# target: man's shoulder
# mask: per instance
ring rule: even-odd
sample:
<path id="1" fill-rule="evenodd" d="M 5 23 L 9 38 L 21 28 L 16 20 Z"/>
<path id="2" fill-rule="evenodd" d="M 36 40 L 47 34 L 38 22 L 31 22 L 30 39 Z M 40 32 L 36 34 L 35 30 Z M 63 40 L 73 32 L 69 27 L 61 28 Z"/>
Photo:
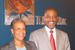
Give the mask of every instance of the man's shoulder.
<path id="1" fill-rule="evenodd" d="M 41 28 L 36 30 L 32 32 L 31 33 L 31 34 L 35 34 L 40 33 L 45 29 L 43 28 Z"/>
<path id="2" fill-rule="evenodd" d="M 65 35 L 63 36 L 69 35 L 67 33 L 61 30 L 57 29 L 56 28 L 56 32 L 59 32 L 60 35 Z"/>
<path id="3" fill-rule="evenodd" d="M 63 33 L 67 33 L 59 29 L 57 29 L 55 30 Z"/>

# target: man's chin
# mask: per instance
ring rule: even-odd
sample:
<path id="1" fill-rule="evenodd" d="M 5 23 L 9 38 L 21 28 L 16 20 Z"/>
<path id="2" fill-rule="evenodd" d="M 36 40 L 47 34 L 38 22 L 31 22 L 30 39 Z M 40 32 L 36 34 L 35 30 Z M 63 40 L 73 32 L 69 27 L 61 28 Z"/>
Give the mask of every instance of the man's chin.
<path id="1" fill-rule="evenodd" d="M 49 27 L 50 29 L 54 29 L 54 27 Z"/>

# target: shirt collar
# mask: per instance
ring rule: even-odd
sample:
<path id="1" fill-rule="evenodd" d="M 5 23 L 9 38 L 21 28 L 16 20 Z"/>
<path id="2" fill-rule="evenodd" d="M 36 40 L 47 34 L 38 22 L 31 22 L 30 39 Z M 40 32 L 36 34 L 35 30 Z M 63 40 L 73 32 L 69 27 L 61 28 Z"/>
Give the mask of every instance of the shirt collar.
<path id="1" fill-rule="evenodd" d="M 48 31 L 52 30 L 46 26 L 45 25 L 45 29 Z M 55 31 L 55 28 L 53 28 L 52 31 Z"/>

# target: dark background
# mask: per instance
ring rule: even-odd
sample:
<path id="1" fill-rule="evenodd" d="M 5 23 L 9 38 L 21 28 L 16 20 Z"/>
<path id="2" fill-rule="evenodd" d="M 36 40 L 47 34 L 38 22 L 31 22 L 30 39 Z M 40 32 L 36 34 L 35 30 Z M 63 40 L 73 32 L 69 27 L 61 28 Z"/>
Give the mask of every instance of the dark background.
<path id="1" fill-rule="evenodd" d="M 70 40 L 71 48 L 71 50 L 74 50 L 75 46 L 75 33 L 74 35 L 75 31 L 75 0 L 35 0 L 35 16 L 43 16 L 44 11 L 49 8 L 55 8 L 53 9 L 57 10 L 59 16 L 63 18 L 66 18 L 67 19 L 66 23 L 67 21 L 67 25 L 58 25 L 55 27 L 61 30 L 66 32 L 66 34 L 67 32 Z M 4 21 L 5 19 L 4 18 L 5 14 L 4 16 L 5 11 L 4 13 L 4 8 L 5 4 L 4 6 L 4 0 L 0 0 L 0 46 L 1 46 L 9 42 L 13 39 L 11 36 L 10 26 L 8 25 L 9 26 L 4 25 Z M 26 26 L 27 34 L 25 40 L 28 40 L 29 38 L 30 33 L 35 30 L 43 27 L 45 25 L 28 25 Z"/>

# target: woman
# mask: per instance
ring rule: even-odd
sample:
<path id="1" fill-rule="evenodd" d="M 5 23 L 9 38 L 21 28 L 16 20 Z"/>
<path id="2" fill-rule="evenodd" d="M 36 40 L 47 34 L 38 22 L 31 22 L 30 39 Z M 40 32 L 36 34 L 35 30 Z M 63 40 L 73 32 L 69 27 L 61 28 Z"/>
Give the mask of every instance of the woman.
<path id="1" fill-rule="evenodd" d="M 24 21 L 21 21 L 23 20 L 16 18 L 18 19 L 14 19 L 11 23 L 11 31 L 13 35 L 13 37 L 14 37 L 12 41 L 4 45 L 0 48 L 0 50 L 37 50 L 35 44 L 33 42 L 29 41 L 24 41 L 24 40 L 26 33 L 26 23 L 25 25 Z"/>

